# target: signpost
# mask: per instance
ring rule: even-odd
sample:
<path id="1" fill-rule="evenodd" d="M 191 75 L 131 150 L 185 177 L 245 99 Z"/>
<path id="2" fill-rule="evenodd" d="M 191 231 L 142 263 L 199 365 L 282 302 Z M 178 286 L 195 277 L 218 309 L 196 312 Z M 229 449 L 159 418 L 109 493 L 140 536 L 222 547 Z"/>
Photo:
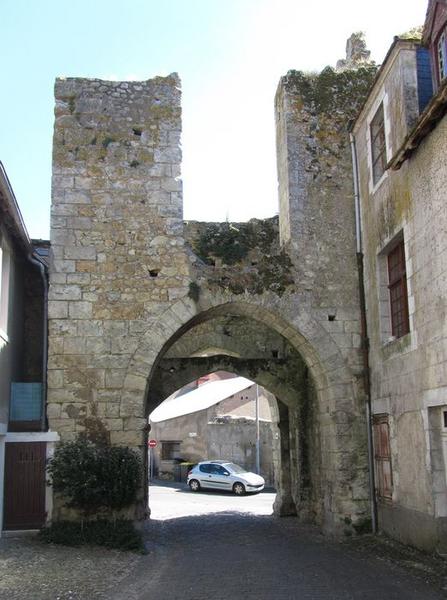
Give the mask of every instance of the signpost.
<path id="1" fill-rule="evenodd" d="M 152 462 L 151 449 L 156 447 L 157 445 L 157 441 L 153 439 L 149 439 L 151 440 L 148 440 L 148 444 L 149 452 L 148 450 L 149 470 L 149 482 L 152 478 Z"/>

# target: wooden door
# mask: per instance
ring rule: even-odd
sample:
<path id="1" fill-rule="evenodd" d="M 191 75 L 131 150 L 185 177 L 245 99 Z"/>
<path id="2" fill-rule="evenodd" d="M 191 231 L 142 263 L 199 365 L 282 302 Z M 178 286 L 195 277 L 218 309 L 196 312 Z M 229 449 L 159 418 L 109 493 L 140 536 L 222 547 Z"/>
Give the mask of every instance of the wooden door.
<path id="1" fill-rule="evenodd" d="M 45 476 L 46 442 L 20 443 L 10 442 L 5 444 L 5 477 L 4 530 L 29 529 L 41 528 L 45 520 Z"/>

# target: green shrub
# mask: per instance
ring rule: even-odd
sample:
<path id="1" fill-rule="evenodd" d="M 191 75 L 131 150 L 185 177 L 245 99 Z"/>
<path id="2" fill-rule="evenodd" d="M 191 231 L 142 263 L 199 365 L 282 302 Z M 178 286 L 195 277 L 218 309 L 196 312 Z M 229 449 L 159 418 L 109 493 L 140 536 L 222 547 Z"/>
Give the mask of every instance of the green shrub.
<path id="1" fill-rule="evenodd" d="M 79 439 L 76 441 L 62 444 L 57 448 L 48 468 L 51 482 L 55 491 L 65 498 L 67 507 L 78 509 L 87 517 L 101 511 L 113 514 L 135 502 L 142 478 L 142 466 L 140 457 L 129 448 L 97 445 L 85 439 Z"/>
<path id="2" fill-rule="evenodd" d="M 81 524 L 76 522 L 68 521 L 60 521 L 42 529 L 39 534 L 40 539 L 47 543 L 63 544 L 71 546 L 90 545 L 98 545 L 123 550 L 139 552 L 144 552 L 144 546 L 141 534 L 136 530 L 131 521 L 125 520 L 117 520 L 113 522 L 106 520 L 96 520 Z"/>

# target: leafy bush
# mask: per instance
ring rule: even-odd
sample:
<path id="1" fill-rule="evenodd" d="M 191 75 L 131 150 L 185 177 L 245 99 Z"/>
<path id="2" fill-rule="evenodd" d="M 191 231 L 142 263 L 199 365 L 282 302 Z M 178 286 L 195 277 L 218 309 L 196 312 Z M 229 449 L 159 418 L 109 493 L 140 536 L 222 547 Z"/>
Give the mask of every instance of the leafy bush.
<path id="1" fill-rule="evenodd" d="M 136 500 L 142 477 L 142 466 L 140 458 L 135 452 L 128 448 L 120 447 L 100 446 L 84 439 L 78 439 L 77 441 L 61 444 L 57 449 L 49 465 L 48 470 L 54 490 L 66 498 L 66 506 L 80 510 L 86 517 L 102 511 L 114 513 L 132 504 Z"/>
<path id="2" fill-rule="evenodd" d="M 42 529 L 39 534 L 40 539 L 47 543 L 63 544 L 72 546 L 89 545 L 100 545 L 105 547 L 138 552 L 144 552 L 144 547 L 141 534 L 135 529 L 132 522 L 127 520 L 117 520 L 113 522 L 106 520 L 96 520 L 82 524 L 70 521 L 60 521 Z"/>

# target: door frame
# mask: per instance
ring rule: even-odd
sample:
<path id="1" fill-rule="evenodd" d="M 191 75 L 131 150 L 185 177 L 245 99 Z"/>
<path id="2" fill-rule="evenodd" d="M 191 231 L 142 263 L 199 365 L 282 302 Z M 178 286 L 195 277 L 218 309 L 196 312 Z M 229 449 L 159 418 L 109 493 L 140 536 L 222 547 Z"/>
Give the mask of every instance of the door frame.
<path id="1" fill-rule="evenodd" d="M 56 432 L 2 432 L 0 428 L 0 537 L 7 535 L 10 531 L 3 531 L 4 505 L 4 497 L 5 491 L 4 487 L 5 471 L 5 445 L 10 442 L 19 443 L 42 442 L 46 442 L 46 461 L 53 456 L 56 442 L 60 441 L 60 435 Z M 46 483 L 45 488 L 45 510 L 47 517 L 47 522 L 51 519 L 53 507 L 53 500 L 52 487 Z"/>

